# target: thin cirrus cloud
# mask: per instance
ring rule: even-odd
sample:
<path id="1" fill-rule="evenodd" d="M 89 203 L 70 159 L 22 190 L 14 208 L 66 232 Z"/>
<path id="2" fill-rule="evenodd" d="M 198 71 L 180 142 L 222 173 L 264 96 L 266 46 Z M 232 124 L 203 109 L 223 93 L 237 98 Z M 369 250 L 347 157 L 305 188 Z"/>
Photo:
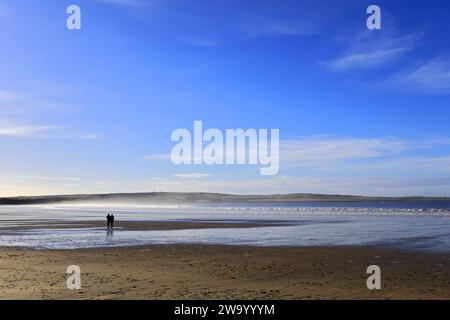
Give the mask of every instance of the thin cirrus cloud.
<path id="1" fill-rule="evenodd" d="M 41 138 L 64 139 L 73 139 L 92 140 L 96 140 L 102 138 L 104 134 L 98 133 L 89 133 L 73 131 L 66 126 L 62 125 L 50 125 L 28 124 L 24 124 L 10 121 L 0 120 L 0 136 L 14 138 Z"/>
<path id="2" fill-rule="evenodd" d="M 81 180 L 80 178 L 72 177 L 57 177 L 39 176 L 14 176 L 10 177 L 10 178 L 18 180 L 35 180 L 54 181 L 77 181 Z"/>
<path id="3" fill-rule="evenodd" d="M 280 143 L 280 160 L 286 165 L 293 165 L 299 162 L 306 163 L 311 163 L 348 160 L 367 158 L 381 157 L 390 154 L 398 153 L 411 147 L 406 141 L 394 138 L 369 138 L 365 139 L 361 138 L 320 136 L 312 136 L 310 137 L 300 137 L 295 139 L 283 140 Z M 145 160 L 154 161 L 170 161 L 170 154 L 151 154 L 144 157 Z"/>
<path id="4" fill-rule="evenodd" d="M 359 34 L 346 50 L 342 56 L 328 61 L 324 63 L 330 70 L 343 72 L 360 69 L 367 69 L 384 66 L 392 63 L 416 47 L 419 40 L 423 35 L 419 32 L 404 36 L 384 35 L 366 31 Z M 393 91 L 426 95 L 450 95 L 450 58 L 447 56 L 437 56 L 413 65 L 402 70 L 388 74 L 385 79 L 374 83 L 376 87 Z"/>
<path id="5" fill-rule="evenodd" d="M 283 165 L 310 164 L 316 165 L 326 162 L 336 162 L 362 159 L 383 157 L 389 155 L 394 155 L 410 148 L 409 144 L 405 141 L 397 138 L 364 138 L 342 137 L 316 136 L 312 136 L 282 141 L 280 145 L 280 159 Z"/>
<path id="6" fill-rule="evenodd" d="M 416 46 L 417 42 L 421 38 L 421 33 L 413 33 L 403 36 L 399 36 L 394 33 L 386 33 L 369 31 L 365 31 L 358 34 L 355 38 L 351 40 L 349 45 L 343 54 L 336 58 L 323 62 L 327 67 L 334 71 L 345 71 L 357 69 L 365 69 L 382 66 L 391 63 Z"/>
<path id="7" fill-rule="evenodd" d="M 380 84 L 381 86 L 411 92 L 428 95 L 450 95 L 450 59 L 443 57 L 437 57 L 417 65 L 407 70 L 399 72 L 393 75 L 387 80 Z"/>
<path id="8" fill-rule="evenodd" d="M 179 174 L 174 174 L 174 177 L 178 178 L 187 179 L 201 179 L 206 178 L 211 176 L 211 174 L 199 173 L 177 173 Z"/>
<path id="9" fill-rule="evenodd" d="M 319 32 L 309 27 L 299 25 L 292 23 L 268 20 L 263 22 L 259 22 L 237 21 L 230 25 L 225 22 L 221 28 L 212 32 L 210 27 L 206 21 L 204 27 L 199 30 L 195 28 L 191 29 L 190 23 L 182 22 L 186 27 L 169 31 L 174 38 L 189 45 L 204 47 L 214 47 L 223 46 L 232 43 L 243 41 L 255 40 L 266 37 L 280 37 L 309 36 L 318 34 Z"/>
<path id="10" fill-rule="evenodd" d="M 352 138 L 317 136 L 285 141 L 280 144 L 280 167 L 285 169 L 296 168 L 304 168 L 322 174 L 334 174 L 339 172 L 366 175 L 376 171 L 380 174 L 393 173 L 400 173 L 408 175 L 425 173 L 435 175 L 450 175 L 450 139 L 446 138 L 415 140 L 416 141 L 396 138 Z"/>
<path id="11" fill-rule="evenodd" d="M 170 154 L 149 154 L 144 157 L 144 160 L 153 161 L 169 161 L 170 159 Z"/>
<path id="12" fill-rule="evenodd" d="M 280 167 L 287 172 L 293 169 L 306 169 L 317 174 L 335 174 L 339 172 L 366 175 L 376 171 L 382 174 L 389 172 L 403 173 L 407 174 L 414 173 L 420 174 L 425 172 L 432 175 L 449 174 L 450 162 L 450 138 L 442 138 L 415 140 L 410 140 L 391 137 L 367 138 L 323 136 L 310 136 L 280 141 Z M 170 154 L 156 154 L 145 157 L 150 161 L 165 161 L 170 164 Z M 204 174 L 179 174 L 175 177 L 192 178 L 208 177 Z"/>
<path id="13" fill-rule="evenodd" d="M 119 6 L 130 9 L 132 13 L 130 17 L 166 36 L 188 45 L 203 47 L 217 47 L 240 41 L 253 40 L 266 37 L 305 36 L 319 34 L 318 30 L 310 24 L 300 23 L 298 18 L 287 20 L 274 19 L 272 15 L 266 13 L 248 12 L 241 12 L 237 14 L 236 10 L 224 10 L 217 2 L 208 2 L 200 3 L 196 1 L 165 1 L 157 0 L 153 1 L 133 0 L 96 0 L 100 3 Z M 209 10 L 209 15 L 206 19 L 204 14 L 205 10 Z"/>
<path id="14" fill-rule="evenodd" d="M 308 183 L 310 192 L 320 191 L 325 192 L 357 194 L 386 195 L 445 195 L 450 189 L 450 138 L 415 140 L 410 140 L 394 138 L 374 139 L 365 139 L 343 138 L 334 139 L 328 138 L 313 138 L 302 141 L 296 141 L 285 144 L 281 154 L 280 167 L 283 172 L 292 176 L 290 179 L 277 181 L 286 184 L 278 186 L 284 190 L 294 190 L 301 187 L 305 181 L 301 178 L 314 177 Z M 390 183 L 383 189 L 382 184 L 375 181 L 373 177 Z M 345 184 L 353 181 L 355 185 L 349 184 L 346 192 Z M 442 185 L 443 178 L 446 184 Z M 333 183 L 327 183 L 332 179 Z M 317 145 L 313 142 L 317 140 Z"/>
<path id="15" fill-rule="evenodd" d="M 24 125 L 0 122 L 0 136 L 14 137 L 25 138 L 43 136 L 53 131 L 54 130 L 62 128 L 62 126 L 53 126 L 31 125 Z"/>
<path id="16" fill-rule="evenodd" d="M 23 94 L 19 92 L 7 90 L 0 90 L 0 136 L 6 137 L 23 138 L 58 138 L 81 139 L 89 140 L 102 138 L 102 134 L 97 132 L 83 132 L 72 129 L 69 125 L 39 123 L 35 120 L 36 116 L 59 115 L 68 113 L 72 108 L 66 104 L 53 102 L 40 95 Z"/>
<path id="17" fill-rule="evenodd" d="M 163 191 L 184 191 L 188 181 L 191 191 L 201 191 L 237 193 L 279 193 L 302 192 L 348 194 L 387 195 L 444 195 L 450 191 L 450 138 L 440 138 L 417 140 L 409 140 L 392 137 L 384 138 L 365 138 L 322 136 L 313 136 L 281 141 L 281 167 L 288 171 L 282 175 L 266 178 L 256 176 L 237 181 L 233 179 L 214 179 L 210 174 L 193 172 L 173 174 L 172 178 L 158 178 L 145 182 L 130 182 L 125 189 L 130 191 L 148 188 Z M 124 183 L 102 185 L 100 190 L 113 192 L 123 191 Z M 70 183 L 78 182 L 73 178 L 35 177 L 22 177 L 22 179 L 39 179 L 50 182 L 57 179 Z M 154 160 L 169 159 L 169 155 L 161 154 L 148 157 Z M 289 172 L 290 168 L 308 168 L 306 172 L 299 171 Z M 66 190 L 70 193 L 74 190 Z"/>
<path id="18" fill-rule="evenodd" d="M 23 116 L 48 113 L 59 114 L 70 114 L 77 109 L 75 106 L 60 102 L 61 101 L 55 102 L 54 98 L 50 98 L 50 94 L 43 92 L 29 92 L 33 90 L 27 89 L 26 93 L 20 92 L 22 91 L 4 90 L 0 89 L 0 117 L 13 116 Z"/>
<path id="19" fill-rule="evenodd" d="M 201 33 L 195 32 L 192 34 L 185 34 L 185 30 L 182 35 L 175 31 L 175 37 L 180 41 L 190 45 L 204 47 L 216 47 L 225 45 L 234 42 L 250 40 L 254 40 L 266 37 L 281 37 L 310 36 L 318 34 L 320 33 L 313 28 L 289 22 L 275 21 L 268 20 L 263 22 L 253 22 L 249 23 L 248 21 L 243 22 L 237 21 L 232 27 L 224 28 L 217 33 L 209 34 L 209 27 L 205 27 Z"/>

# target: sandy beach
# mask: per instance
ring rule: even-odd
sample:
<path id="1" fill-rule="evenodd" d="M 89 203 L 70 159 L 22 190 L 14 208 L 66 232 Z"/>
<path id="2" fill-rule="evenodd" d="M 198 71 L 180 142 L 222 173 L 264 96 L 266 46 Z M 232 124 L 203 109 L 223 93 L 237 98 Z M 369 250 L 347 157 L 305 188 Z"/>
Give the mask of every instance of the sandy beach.
<path id="1" fill-rule="evenodd" d="M 367 246 L 349 245 L 297 247 L 291 246 L 262 246 L 199 244 L 156 244 L 152 245 L 63 249 L 53 249 L 21 247 L 0 247 L 0 299 L 218 299 L 450 299 L 450 253 L 423 251 L 381 246 Z M 264 233 L 268 226 L 282 226 L 288 222 L 279 220 L 245 222 L 230 220 L 225 223 L 220 221 L 130 221 L 120 220 L 114 231 L 114 237 L 125 231 L 135 232 L 157 231 L 190 231 L 208 229 L 241 230 L 242 235 L 253 229 Z M 76 230 L 77 236 L 58 238 L 58 241 L 70 242 L 84 236 L 83 230 L 99 230 L 103 238 L 107 235 L 104 221 L 33 220 L 28 222 L 11 220 L 2 227 L 2 237 L 41 229 L 47 234 L 60 233 L 66 230 Z M 366 288 L 367 270 L 368 265 L 377 265 L 381 268 L 382 289 L 371 291 Z M 78 265 L 81 269 L 81 290 L 68 290 L 66 283 L 68 276 L 65 271 L 69 265 Z"/>
<path id="2" fill-rule="evenodd" d="M 428 254 L 377 248 L 357 247 L 299 248 L 273 248 L 203 245 L 163 245 L 156 246 L 97 249 L 55 250 L 39 250 L 8 248 L 0 248 L 0 299 L 450 299 L 450 254 Z M 382 272 L 382 291 L 369 291 L 366 287 L 366 267 L 372 264 L 380 265 Z M 66 286 L 66 267 L 73 265 L 80 265 L 82 286 L 81 290 L 69 290 Z"/>

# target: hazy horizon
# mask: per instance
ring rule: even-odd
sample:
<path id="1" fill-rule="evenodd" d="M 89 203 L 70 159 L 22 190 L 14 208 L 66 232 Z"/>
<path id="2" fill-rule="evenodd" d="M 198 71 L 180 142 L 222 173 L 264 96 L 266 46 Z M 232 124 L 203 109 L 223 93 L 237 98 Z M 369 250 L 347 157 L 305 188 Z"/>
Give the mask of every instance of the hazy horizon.
<path id="1" fill-rule="evenodd" d="M 265 193 L 258 194 L 252 193 L 244 194 L 212 192 L 203 191 L 197 192 L 177 192 L 155 191 L 143 191 L 139 192 L 125 192 L 103 193 L 87 193 L 47 194 L 11 196 L 4 197 L 0 195 L 0 200 L 5 199 L 13 199 L 22 198 L 26 199 L 31 198 L 45 198 L 84 197 L 90 198 L 99 197 L 111 197 L 118 196 L 129 197 L 138 196 L 161 195 L 173 196 L 178 195 L 190 196 L 200 195 L 226 197 L 247 198 L 261 198 L 260 201 L 264 201 L 264 196 L 268 199 L 286 199 L 294 201 L 320 201 L 330 199 L 345 201 L 345 199 L 357 201 L 375 200 L 390 199 L 396 200 L 419 199 L 435 199 L 450 200 L 450 197 L 444 196 L 432 196 L 410 195 L 397 197 L 387 196 L 375 196 L 360 194 L 336 194 L 314 193 L 283 193 L 279 194 Z M 87 199 L 87 201 L 93 201 L 96 199 Z M 69 202 L 72 200 L 61 200 L 61 202 L 67 201 Z M 74 200 L 77 201 L 84 201 L 82 200 Z"/>

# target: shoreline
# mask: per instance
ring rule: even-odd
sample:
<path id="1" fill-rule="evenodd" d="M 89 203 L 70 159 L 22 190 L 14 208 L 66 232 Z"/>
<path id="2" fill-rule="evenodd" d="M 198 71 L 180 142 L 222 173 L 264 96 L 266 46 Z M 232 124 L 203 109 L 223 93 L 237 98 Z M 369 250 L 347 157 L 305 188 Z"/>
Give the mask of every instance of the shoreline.
<path id="1" fill-rule="evenodd" d="M 240 248 L 250 250 L 254 249 L 281 250 L 285 249 L 290 250 L 298 249 L 321 250 L 343 250 L 347 249 L 354 250 L 383 251 L 392 253 L 409 254 L 414 254 L 422 256 L 449 256 L 450 259 L 450 252 L 444 251 L 425 249 L 410 248 L 392 245 L 372 244 L 352 245 L 319 245 L 315 246 L 297 245 L 279 245 L 275 246 L 265 245 L 232 244 L 200 243 L 181 243 L 157 243 L 153 244 L 105 246 L 101 247 L 64 248 L 48 248 L 38 247 L 16 246 L 0 246 L 0 252 L 4 250 L 31 251 L 43 252 L 76 251 L 95 251 L 121 249 L 125 250 L 128 249 L 135 250 L 168 247 L 197 247 L 232 248 Z"/>
<path id="2" fill-rule="evenodd" d="M 113 248 L 100 248 L 60 250 L 13 248 L 0 247 L 0 299 L 186 299 L 190 300 L 203 299 L 280 299 L 284 300 L 305 299 L 450 299 L 450 254 L 410 252 L 405 250 L 357 246 L 333 247 L 261 247 L 210 245 L 187 245 L 179 244 Z M 382 271 L 382 290 L 369 291 L 366 286 L 367 267 L 373 264 L 379 265 Z M 76 264 L 80 266 L 82 275 L 82 287 L 79 291 L 66 289 L 66 267 Z"/>
<path id="3" fill-rule="evenodd" d="M 154 231 L 175 230 L 227 228 L 248 228 L 265 227 L 288 226 L 290 222 L 282 221 L 268 221 L 262 220 L 258 221 L 236 220 L 230 222 L 226 222 L 210 220 L 206 221 L 202 220 L 194 220 L 142 221 L 124 220 L 115 222 L 115 227 L 110 230 L 123 231 Z M 106 222 L 95 220 L 90 221 L 40 220 L 34 220 L 30 222 L 25 222 L 22 220 L 9 220 L 8 223 L 16 223 L 19 225 L 0 227 L 0 236 L 4 230 L 8 232 L 13 231 L 32 230 L 49 229 L 53 230 L 76 229 L 90 229 L 94 228 L 107 230 Z"/>

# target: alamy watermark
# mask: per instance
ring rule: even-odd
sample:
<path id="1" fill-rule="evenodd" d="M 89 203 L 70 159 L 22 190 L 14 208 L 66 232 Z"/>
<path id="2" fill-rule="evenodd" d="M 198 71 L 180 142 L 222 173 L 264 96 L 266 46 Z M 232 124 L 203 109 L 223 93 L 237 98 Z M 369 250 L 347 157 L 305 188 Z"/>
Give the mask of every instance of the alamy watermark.
<path id="1" fill-rule="evenodd" d="M 75 265 L 72 265 L 67 267 L 66 273 L 70 275 L 69 276 L 66 281 L 67 288 L 71 290 L 80 290 L 81 288 L 81 270 L 79 266 Z"/>
<path id="2" fill-rule="evenodd" d="M 369 30 L 380 30 L 381 28 L 381 8 L 377 5 L 371 5 L 367 7 L 366 13 L 371 15 L 367 18 L 366 25 Z"/>
<path id="3" fill-rule="evenodd" d="M 181 128 L 174 130 L 171 136 L 171 141 L 178 142 L 173 148 L 171 152 L 171 160 L 176 165 L 241 165 L 245 164 L 261 166 L 260 171 L 260 175 L 276 175 L 279 170 L 279 129 L 246 129 L 226 129 L 224 134 L 218 129 L 211 128 L 203 131 L 203 121 L 194 121 L 193 135 L 189 130 Z"/>
<path id="4" fill-rule="evenodd" d="M 80 30 L 81 28 L 81 8 L 77 5 L 71 5 L 67 7 L 66 12 L 69 15 L 66 21 L 66 25 L 67 29 L 72 30 Z"/>
<path id="5" fill-rule="evenodd" d="M 375 265 L 372 265 L 367 268 L 366 273 L 371 275 L 367 278 L 366 284 L 368 289 L 371 290 L 381 290 L 381 270 L 379 266 Z"/>
<path id="6" fill-rule="evenodd" d="M 66 12 L 69 15 L 66 21 L 66 25 L 67 29 L 72 30 L 81 30 L 81 8 L 77 5 L 73 4 L 67 7 Z M 381 30 L 381 8 L 377 5 L 369 5 L 366 10 L 366 13 L 370 15 L 366 21 L 366 27 L 370 30 Z"/>

